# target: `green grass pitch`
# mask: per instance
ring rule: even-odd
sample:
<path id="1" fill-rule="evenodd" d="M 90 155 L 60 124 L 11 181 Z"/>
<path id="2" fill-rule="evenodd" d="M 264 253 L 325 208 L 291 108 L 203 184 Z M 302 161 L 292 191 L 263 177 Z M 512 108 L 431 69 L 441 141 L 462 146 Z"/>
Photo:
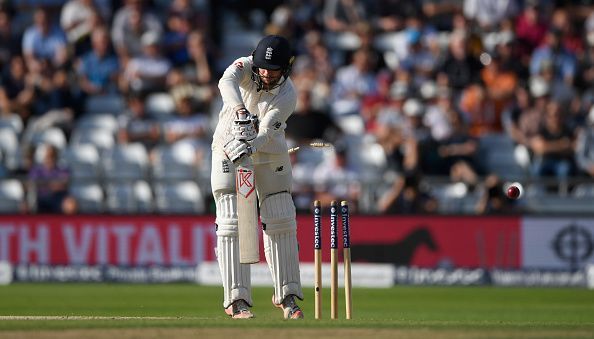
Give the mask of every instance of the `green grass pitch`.
<path id="1" fill-rule="evenodd" d="M 92 330 L 158 328 L 167 330 L 185 328 L 195 329 L 208 328 L 214 332 L 237 328 L 247 335 L 253 331 L 255 338 L 260 331 L 280 328 L 323 337 L 331 337 L 335 330 L 354 331 L 364 337 L 430 337 L 439 338 L 480 337 L 515 338 L 520 337 L 549 338 L 564 337 L 594 337 L 594 291 L 583 289 L 466 287 L 416 287 L 402 286 L 386 289 L 353 288 L 353 320 L 344 320 L 344 295 L 339 294 L 339 320 L 329 320 L 329 289 L 323 289 L 323 320 L 313 320 L 313 289 L 305 289 L 305 300 L 300 303 L 307 317 L 302 321 L 283 321 L 281 312 L 270 304 L 272 288 L 254 288 L 254 311 L 256 318 L 249 320 L 230 320 L 223 312 L 221 304 L 222 288 L 183 284 L 157 284 L 153 285 L 129 284 L 40 284 L 18 283 L 0 287 L 0 339 L 4 334 L 81 329 Z M 23 316 L 37 316 L 28 319 Z"/>

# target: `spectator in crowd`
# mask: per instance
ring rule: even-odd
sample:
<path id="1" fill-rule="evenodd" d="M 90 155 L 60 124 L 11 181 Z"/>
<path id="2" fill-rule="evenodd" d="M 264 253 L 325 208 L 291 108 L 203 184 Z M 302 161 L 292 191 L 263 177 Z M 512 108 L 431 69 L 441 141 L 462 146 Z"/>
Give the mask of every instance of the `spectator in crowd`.
<path id="1" fill-rule="evenodd" d="M 311 208 L 311 203 L 315 198 L 314 182 L 312 175 L 318 162 L 312 161 L 308 161 L 300 159 L 301 150 L 297 150 L 289 153 L 293 175 L 292 194 L 297 213 L 304 212 L 309 212 Z M 296 144 L 287 139 L 290 148 L 296 147 Z M 313 149 L 313 151 L 324 152 L 324 149 L 319 150 Z"/>
<path id="2" fill-rule="evenodd" d="M 407 171 L 402 175 L 398 176 L 390 187 L 379 199 L 377 203 L 377 209 L 380 214 L 417 214 L 436 213 L 438 210 L 438 201 L 425 190 L 421 187 L 421 177 L 419 173 L 414 171 Z"/>
<path id="3" fill-rule="evenodd" d="M 208 163 L 206 161 L 210 147 L 211 137 L 212 133 L 210 129 L 210 119 L 205 109 L 207 106 L 201 103 L 199 97 L 192 91 L 193 87 L 189 86 L 178 86 L 172 91 L 176 109 L 175 115 L 163 123 L 162 129 L 164 142 L 168 144 L 183 142 L 191 145 L 194 150 L 199 168 Z"/>
<path id="4" fill-rule="evenodd" d="M 163 138 L 166 143 L 171 144 L 181 141 L 185 141 L 191 143 L 195 149 L 204 151 L 207 142 L 209 141 L 207 137 L 210 123 L 207 115 L 203 112 L 196 110 L 196 105 L 193 97 L 191 93 L 180 93 L 175 99 L 176 110 L 175 115 L 163 123 Z"/>
<path id="5" fill-rule="evenodd" d="M 452 31 L 454 26 L 454 19 L 457 13 L 462 13 L 462 5 L 460 1 L 456 0 L 421 0 L 422 8 L 422 14 L 424 15 L 426 23 L 441 31 Z"/>
<path id="6" fill-rule="evenodd" d="M 522 84 L 522 82 L 529 78 L 529 70 L 530 56 L 522 56 L 520 49 L 522 46 L 520 42 L 518 42 L 512 34 L 508 34 L 501 36 L 499 42 L 494 47 L 493 54 L 498 57 L 499 65 L 499 69 L 505 74 L 510 72 L 513 73 L 517 80 L 517 84 Z"/>
<path id="7" fill-rule="evenodd" d="M 579 90 L 586 91 L 591 94 L 594 87 L 594 11 L 593 13 L 586 22 L 584 33 L 586 39 L 585 50 L 583 55 L 578 62 L 576 74 L 576 81 L 575 83 Z"/>
<path id="8" fill-rule="evenodd" d="M 507 214 L 515 212 L 518 212 L 518 207 L 511 199 L 507 197 L 504 191 L 505 189 L 504 185 L 501 180 L 497 175 L 491 174 L 486 177 L 482 185 L 482 190 L 480 198 L 475 207 L 476 213 L 480 215 L 491 214 Z"/>
<path id="9" fill-rule="evenodd" d="M 535 155 L 533 167 L 533 174 L 538 177 L 554 177 L 558 179 L 567 179 L 575 173 L 574 152 L 574 148 L 575 140 L 573 131 L 570 130 L 565 123 L 563 109 L 557 101 L 550 101 L 546 106 L 544 119 L 536 135 L 531 139 L 529 143 L 531 150 Z"/>
<path id="10" fill-rule="evenodd" d="M 435 101 L 427 106 L 426 113 L 424 117 L 424 123 L 431 131 L 432 138 L 438 142 L 447 139 L 453 132 L 453 128 L 449 116 L 451 111 L 455 110 L 453 100 L 449 88 L 442 86 L 435 86 Z"/>
<path id="11" fill-rule="evenodd" d="M 161 54 L 161 37 L 153 32 L 147 32 L 142 37 L 142 41 L 143 51 L 141 55 L 133 57 L 125 66 L 124 73 L 121 78 L 120 88 L 124 92 L 131 91 L 156 92 L 165 90 L 166 77 L 172 66 L 170 62 Z"/>
<path id="12" fill-rule="evenodd" d="M 8 167 L 4 159 L 4 156 L 2 150 L 0 150 L 0 179 L 5 178 L 9 172 L 9 171 Z"/>
<path id="13" fill-rule="evenodd" d="M 493 102 L 494 108 L 495 121 L 491 122 L 499 132 L 502 111 L 509 105 L 514 94 L 518 83 L 517 73 L 512 69 L 505 68 L 501 54 L 496 50 L 491 56 L 491 59 L 481 71 L 481 79 L 484 84 L 487 97 Z"/>
<path id="14" fill-rule="evenodd" d="M 479 83 L 468 86 L 461 94 L 459 107 L 469 125 L 469 134 L 477 138 L 484 134 L 491 133 L 496 133 L 501 131 L 500 118 L 496 109 L 495 104 L 491 99 L 483 86 Z"/>
<path id="15" fill-rule="evenodd" d="M 551 17 L 551 29 L 561 31 L 561 44 L 567 51 L 576 56 L 583 54 L 583 45 L 584 41 L 583 37 L 575 28 L 576 23 L 571 19 L 568 8 L 559 7 L 554 10 Z"/>
<path id="16" fill-rule="evenodd" d="M 103 22 L 103 18 L 101 18 L 94 5 L 93 0 L 68 0 L 61 10 L 60 22 L 61 28 L 65 32 L 68 44 L 73 47 L 75 56 L 79 56 L 89 51 L 91 47 L 91 34 L 96 25 Z"/>
<path id="17" fill-rule="evenodd" d="M 143 144 L 148 151 L 149 151 L 159 143 L 161 139 L 161 131 L 157 122 L 152 119 L 147 115 L 145 102 L 146 98 L 145 93 L 133 91 L 128 93 L 127 98 L 127 107 L 125 112 L 119 116 L 119 121 L 118 142 L 123 143 L 139 142 Z"/>
<path id="18" fill-rule="evenodd" d="M 1 109 L 5 112 L 14 112 L 21 116 L 22 120 L 26 123 L 31 114 L 33 102 L 35 98 L 35 94 L 32 77 L 27 75 L 27 71 L 24 59 L 21 55 L 15 55 L 10 59 L 10 63 L 7 70 L 2 74 L 0 90 L 0 103 Z"/>
<path id="19" fill-rule="evenodd" d="M 72 92 L 68 80 L 68 72 L 66 68 L 53 69 L 51 66 L 46 66 L 42 72 L 29 74 L 30 78 L 29 81 L 32 81 L 35 97 L 32 103 L 32 116 L 39 117 L 46 115 L 53 110 L 66 110 L 70 111 L 69 115 L 73 117 L 75 112 L 80 112 L 77 99 Z"/>
<path id="20" fill-rule="evenodd" d="M 163 41 L 163 47 L 165 51 L 165 54 L 170 61 L 175 65 L 181 65 L 189 61 L 189 57 L 187 47 L 187 41 L 192 28 L 191 14 L 177 11 L 171 11 L 167 18 L 167 30 L 164 34 Z"/>
<path id="21" fill-rule="evenodd" d="M 120 70 L 120 66 L 117 57 L 111 49 L 110 42 L 110 38 L 106 28 L 102 27 L 93 31 L 91 36 L 92 50 L 82 56 L 78 65 L 78 75 L 80 88 L 85 95 L 96 95 L 116 92 L 117 88 L 117 79 Z"/>
<path id="22" fill-rule="evenodd" d="M 58 26 L 52 25 L 51 20 L 46 9 L 40 8 L 34 11 L 34 25 L 29 27 L 24 33 L 22 43 L 22 49 L 28 70 L 37 73 L 44 71 L 45 68 L 50 66 L 57 67 L 63 66 L 68 60 L 67 42 L 64 33 Z"/>
<path id="23" fill-rule="evenodd" d="M 589 177 L 594 178 L 594 105 L 590 109 L 587 120 L 587 125 L 579 130 L 576 142 L 576 150 L 575 154 L 577 166 L 581 172 Z"/>
<path id="24" fill-rule="evenodd" d="M 5 71 L 5 67 L 9 65 L 11 59 L 15 56 L 21 55 L 21 45 L 20 40 L 12 25 L 12 15 L 8 9 L 0 6 L 0 72 Z"/>
<path id="25" fill-rule="evenodd" d="M 281 4 L 275 8 L 270 17 L 270 22 L 266 26 L 264 30 L 265 34 L 270 35 L 280 35 L 292 39 L 296 38 L 296 34 L 297 36 L 295 21 L 293 15 L 293 11 L 290 6 L 285 4 Z"/>
<path id="26" fill-rule="evenodd" d="M 360 116 L 361 101 L 364 96 L 371 93 L 375 90 L 375 77 L 372 71 L 373 67 L 371 55 L 367 50 L 359 50 L 354 53 L 352 62 L 347 66 L 340 67 L 337 71 L 332 94 L 333 100 L 331 111 L 339 125 L 341 120 L 353 115 Z"/>
<path id="27" fill-rule="evenodd" d="M 335 124 L 327 111 L 321 111 L 314 108 L 311 102 L 311 92 L 306 90 L 302 90 L 297 93 L 298 97 L 295 111 L 287 120 L 287 127 L 285 131 L 287 138 L 291 139 L 298 145 L 308 144 L 317 140 L 324 140 L 330 142 L 338 140 L 342 133 L 340 127 Z"/>
<path id="28" fill-rule="evenodd" d="M 370 131 L 375 138 L 377 143 L 382 146 L 387 160 L 388 169 L 394 171 L 401 171 L 403 168 L 404 156 L 403 151 L 404 147 L 404 113 L 402 112 L 404 103 L 410 92 L 408 84 L 397 80 L 391 87 L 390 92 L 390 100 L 388 104 L 379 108 L 373 130 Z"/>
<path id="29" fill-rule="evenodd" d="M 464 8 L 463 6 L 464 15 L 469 19 L 475 21 L 479 28 L 483 31 L 487 32 L 495 30 L 499 24 L 504 20 L 515 16 L 518 12 L 520 8 L 518 0 L 502 0 L 498 1 L 486 0 L 464 0 Z"/>
<path id="30" fill-rule="evenodd" d="M 364 50 L 368 52 L 371 60 L 372 70 L 375 74 L 380 71 L 386 69 L 386 64 L 384 59 L 383 52 L 378 48 L 374 44 L 376 36 L 371 24 L 367 23 L 360 23 L 355 29 L 355 33 L 359 41 L 357 50 Z M 346 53 L 346 60 L 350 60 L 354 51 L 350 51 Z"/>
<path id="31" fill-rule="evenodd" d="M 324 26 L 328 32 L 339 33 L 348 32 L 352 32 L 359 23 L 367 22 L 369 18 L 368 10 L 362 2 L 351 0 L 329 0 L 325 2 L 323 12 L 323 20 Z"/>
<path id="32" fill-rule="evenodd" d="M 429 128 L 423 123 L 425 111 L 425 107 L 419 99 L 415 98 L 408 98 L 403 107 L 403 112 L 405 116 L 405 120 L 403 124 L 403 135 L 404 139 L 403 148 L 403 168 L 407 171 L 418 171 L 421 165 L 427 161 L 422 158 L 427 156 L 426 152 L 422 151 L 432 144 L 431 132 Z"/>
<path id="33" fill-rule="evenodd" d="M 422 34 L 417 28 L 412 28 L 407 30 L 407 38 L 409 51 L 407 55 L 400 61 L 399 70 L 405 71 L 411 73 L 412 82 L 415 87 L 419 87 L 422 83 L 431 79 L 437 70 L 439 63 L 438 56 L 432 53 L 429 49 L 425 47 Z"/>
<path id="34" fill-rule="evenodd" d="M 527 0 L 524 8 L 516 20 L 515 25 L 515 31 L 520 49 L 520 55 L 523 57 L 528 56 L 538 47 L 544 42 L 546 32 L 548 31 L 549 25 L 546 20 L 544 11 L 540 5 L 539 0 Z"/>
<path id="35" fill-rule="evenodd" d="M 453 182 L 461 182 L 473 189 L 478 182 L 479 166 L 477 162 L 478 142 L 477 138 L 471 136 L 468 131 L 468 126 L 463 120 L 462 115 L 453 109 L 448 112 L 448 118 L 452 127 L 452 134 L 438 144 L 438 154 L 443 162 L 444 174 L 448 174 Z"/>
<path id="36" fill-rule="evenodd" d="M 189 35 L 187 41 L 187 45 L 188 59 L 186 63 L 183 67 L 185 76 L 187 80 L 200 86 L 212 86 L 215 73 L 215 63 L 214 56 L 204 33 L 200 31 L 194 30 Z"/>
<path id="37" fill-rule="evenodd" d="M 454 92 L 454 97 L 457 97 L 459 92 L 471 84 L 479 81 L 482 65 L 476 58 L 468 53 L 468 38 L 462 33 L 458 32 L 454 32 L 450 38 L 449 45 L 449 50 L 444 62 L 438 71 L 437 79 L 439 86 L 449 86 Z"/>
<path id="38" fill-rule="evenodd" d="M 145 33 L 152 33 L 154 37 L 163 35 L 163 27 L 161 22 L 157 16 L 147 10 L 142 0 L 125 0 L 125 5 L 116 12 L 113 18 L 111 34 L 114 46 L 121 63 L 125 65 L 130 58 L 140 55 L 144 49 L 141 40 Z"/>
<path id="39" fill-rule="evenodd" d="M 311 30 L 306 33 L 304 38 L 306 46 L 306 53 L 304 53 L 312 62 L 314 71 L 319 77 L 319 81 L 326 82 L 330 82 L 334 78 L 336 69 L 334 64 L 335 60 L 332 59 L 327 46 L 320 31 L 316 30 Z"/>
<path id="40" fill-rule="evenodd" d="M 28 120 L 27 125 L 21 139 L 22 145 L 27 146 L 34 142 L 35 136 L 40 134 L 45 130 L 52 127 L 57 127 L 67 134 L 71 131 L 73 122 L 76 117 L 76 113 L 80 111 L 78 104 L 78 100 L 74 97 L 69 87 L 66 70 L 59 69 L 54 72 L 43 76 L 39 79 L 40 84 L 35 90 L 36 94 L 33 109 L 34 114 Z"/>
<path id="41" fill-rule="evenodd" d="M 550 100 L 550 87 L 548 83 L 540 77 L 534 77 L 530 79 L 529 88 L 529 92 L 519 89 L 516 93 L 516 98 L 515 103 L 517 106 L 511 118 L 509 129 L 510 136 L 517 144 L 529 147 L 530 141 L 537 133 L 543 119 L 546 106 Z"/>
<path id="42" fill-rule="evenodd" d="M 372 19 L 373 27 L 380 32 L 394 32 L 402 30 L 404 27 L 408 18 L 419 16 L 421 12 L 420 2 L 416 1 L 400 0 L 379 0 L 371 2 L 373 6 L 371 13 Z"/>
<path id="43" fill-rule="evenodd" d="M 320 32 L 315 30 L 309 30 L 304 37 L 304 53 L 297 56 L 293 68 L 292 78 L 297 89 L 311 91 L 312 97 L 312 105 L 318 109 L 324 109 L 330 104 L 331 82 L 334 80 L 335 68 L 327 47 L 325 44 Z"/>
<path id="44" fill-rule="evenodd" d="M 572 85 L 575 76 L 576 68 L 576 63 L 574 54 L 572 53 L 563 46 L 561 41 L 563 32 L 556 28 L 552 28 L 547 33 L 545 37 L 545 43 L 534 51 L 531 58 L 530 67 L 530 71 L 531 75 L 540 75 L 543 70 L 548 66 L 554 70 L 554 79 Z"/>
<path id="45" fill-rule="evenodd" d="M 194 28 L 204 32 L 208 29 L 209 25 L 208 13 L 207 13 L 202 9 L 209 6 L 209 4 L 205 4 L 199 5 L 195 1 L 189 0 L 174 0 L 169 3 L 167 10 L 168 17 L 177 16 L 187 18 Z"/>
<path id="46" fill-rule="evenodd" d="M 348 151 L 346 145 L 342 140 L 335 145 L 335 156 L 330 159 L 325 161 L 318 165 L 312 175 L 314 182 L 315 200 L 320 200 L 322 207 L 327 208 L 333 200 L 346 200 L 352 203 L 353 210 L 357 209 L 358 202 L 361 189 L 360 184 L 360 174 L 348 163 Z"/>
<path id="47" fill-rule="evenodd" d="M 393 78 L 392 74 L 389 72 L 381 72 L 376 77 L 376 91 L 366 95 L 363 97 L 361 107 L 361 115 L 365 123 L 365 129 L 367 133 L 373 133 L 376 127 L 378 114 L 382 109 L 384 107 L 389 106 L 391 99 L 390 95 Z"/>
<path id="48" fill-rule="evenodd" d="M 166 80 L 170 95 L 174 100 L 176 102 L 180 102 L 183 96 L 191 99 L 192 105 L 194 107 L 199 111 L 206 113 L 210 110 L 210 105 L 214 95 L 212 86 L 208 83 L 204 83 L 204 84 L 196 82 L 196 75 L 189 76 L 184 72 L 185 70 L 181 68 L 174 68 L 169 73 Z"/>
<path id="49" fill-rule="evenodd" d="M 43 162 L 32 167 L 29 173 L 29 180 L 35 183 L 36 191 L 36 200 L 37 204 L 36 209 L 36 213 L 47 213 L 72 214 L 76 212 L 76 203 L 73 198 L 68 194 L 69 173 L 68 169 L 63 167 L 58 163 L 59 155 L 59 150 L 53 146 L 48 144 L 44 145 L 45 151 Z"/>
<path id="50" fill-rule="evenodd" d="M 20 178 L 26 178 L 29 174 L 32 168 L 35 164 L 35 149 L 32 145 L 28 147 L 22 147 L 18 158 L 16 167 L 11 174 L 16 176 Z M 26 186 L 31 186 L 30 184 Z"/>

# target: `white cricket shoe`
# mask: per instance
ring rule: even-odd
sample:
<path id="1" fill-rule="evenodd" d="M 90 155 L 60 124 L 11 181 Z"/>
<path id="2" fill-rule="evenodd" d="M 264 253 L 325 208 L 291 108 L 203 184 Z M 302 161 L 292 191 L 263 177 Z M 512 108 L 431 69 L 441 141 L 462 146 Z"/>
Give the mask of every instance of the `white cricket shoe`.
<path id="1" fill-rule="evenodd" d="M 250 312 L 249 306 L 246 301 L 242 299 L 237 299 L 239 300 L 234 301 L 230 306 L 225 309 L 225 313 L 230 316 L 234 319 L 247 319 L 255 317 L 251 311 Z"/>
<path id="2" fill-rule="evenodd" d="M 283 310 L 284 318 L 287 319 L 300 319 L 304 318 L 304 314 L 298 305 L 296 304 L 294 295 L 289 295 L 284 298 L 281 304 L 274 304 L 274 295 L 272 298 L 272 302 L 274 306 Z"/>

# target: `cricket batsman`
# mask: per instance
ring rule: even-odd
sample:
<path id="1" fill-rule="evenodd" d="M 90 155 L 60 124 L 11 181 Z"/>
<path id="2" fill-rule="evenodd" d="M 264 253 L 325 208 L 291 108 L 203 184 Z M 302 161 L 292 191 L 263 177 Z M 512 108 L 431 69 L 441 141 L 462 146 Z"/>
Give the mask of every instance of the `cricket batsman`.
<path id="1" fill-rule="evenodd" d="M 296 235 L 296 212 L 291 194 L 292 172 L 285 137 L 286 120 L 294 111 L 296 104 L 296 91 L 289 76 L 293 60 L 292 51 L 286 38 L 274 35 L 264 37 L 258 44 L 252 55 L 235 60 L 225 71 L 218 84 L 223 102 L 213 139 L 211 181 L 212 191 L 216 204 L 216 224 L 217 244 L 215 250 L 221 273 L 224 291 L 223 306 L 227 314 L 233 318 L 253 318 L 250 308 L 253 304 L 251 292 L 250 265 L 239 263 L 238 223 L 235 167 L 247 158 L 251 158 L 255 175 L 255 183 L 263 232 L 265 256 L 271 273 L 274 286 L 273 305 L 283 310 L 284 319 L 303 319 L 303 313 L 294 299 L 303 299 L 299 268 L 298 247 Z"/>

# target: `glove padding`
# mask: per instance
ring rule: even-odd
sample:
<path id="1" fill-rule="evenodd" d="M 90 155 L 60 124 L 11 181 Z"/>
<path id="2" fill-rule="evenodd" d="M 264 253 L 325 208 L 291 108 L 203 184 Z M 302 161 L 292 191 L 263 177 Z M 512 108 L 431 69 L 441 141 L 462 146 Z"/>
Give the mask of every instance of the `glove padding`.
<path id="1" fill-rule="evenodd" d="M 245 157 L 248 157 L 257 151 L 248 141 L 244 140 L 239 140 L 233 139 L 224 146 L 224 150 L 227 156 L 233 163 L 237 163 Z"/>
<path id="2" fill-rule="evenodd" d="M 241 108 L 236 111 L 236 119 L 235 119 L 232 127 L 231 132 L 235 140 L 244 140 L 249 141 L 255 139 L 258 134 L 258 126 L 259 122 L 257 116 L 253 115 L 245 108 Z"/>

